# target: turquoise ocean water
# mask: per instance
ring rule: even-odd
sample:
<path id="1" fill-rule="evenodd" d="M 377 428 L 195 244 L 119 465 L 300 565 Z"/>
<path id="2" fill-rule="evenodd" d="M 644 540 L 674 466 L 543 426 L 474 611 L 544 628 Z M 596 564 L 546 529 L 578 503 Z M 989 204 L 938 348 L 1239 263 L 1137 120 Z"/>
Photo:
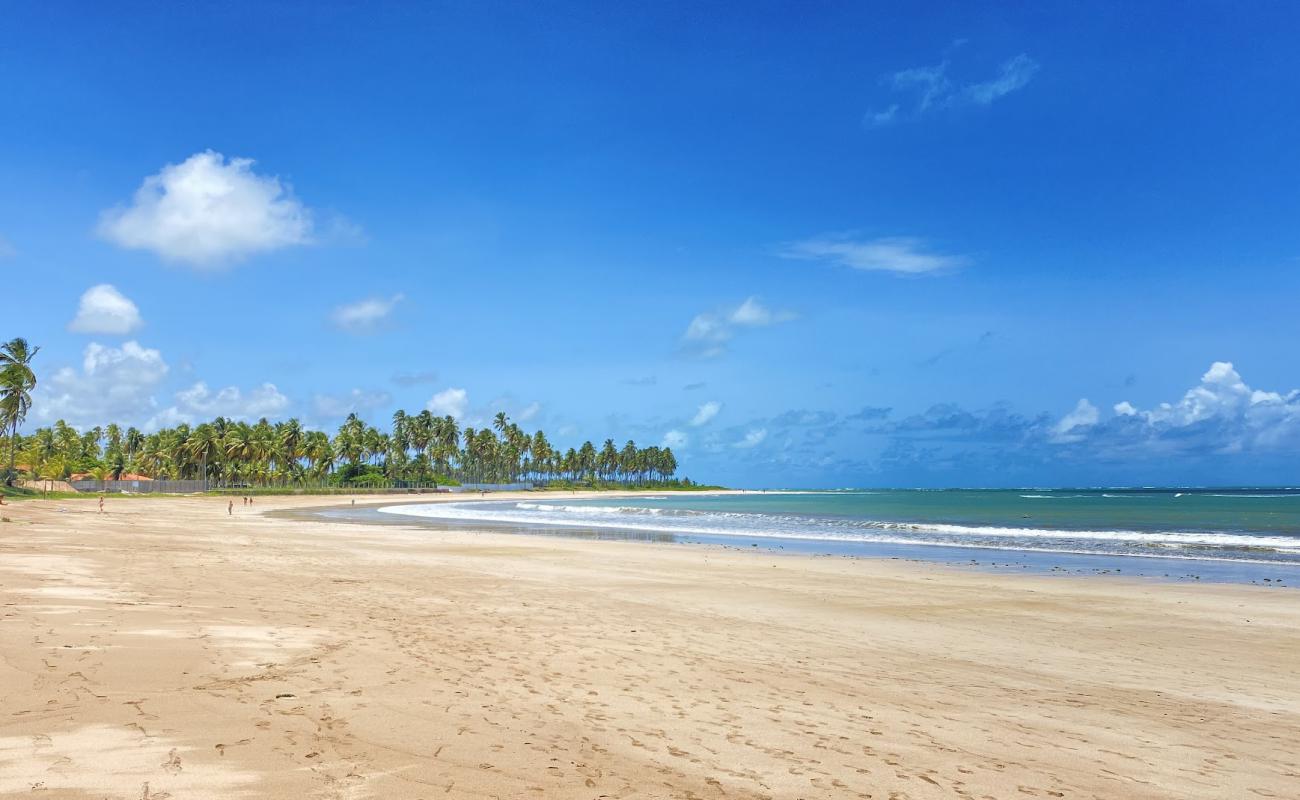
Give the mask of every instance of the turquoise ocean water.
<path id="1" fill-rule="evenodd" d="M 716 543 L 829 554 L 920 558 L 956 562 L 1003 562 L 1028 568 L 1109 571 L 1128 569 L 1130 573 L 1204 576 L 1210 579 L 1300 581 L 1300 489 L 1024 489 L 1016 490 L 863 490 L 750 493 L 738 495 L 658 495 L 590 500 L 569 499 L 548 493 L 537 499 L 392 506 L 383 512 L 418 517 L 433 523 L 506 526 L 536 532 L 561 532 Z"/>

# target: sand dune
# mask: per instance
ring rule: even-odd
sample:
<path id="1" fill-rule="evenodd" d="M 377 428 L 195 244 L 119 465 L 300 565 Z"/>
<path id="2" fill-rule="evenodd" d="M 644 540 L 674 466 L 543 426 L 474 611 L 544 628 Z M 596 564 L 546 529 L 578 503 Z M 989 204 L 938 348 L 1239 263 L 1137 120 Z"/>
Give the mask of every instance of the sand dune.
<path id="1" fill-rule="evenodd" d="M 304 522 L 264 516 L 266 510 L 331 502 L 320 498 L 259 499 L 254 511 L 213 499 L 109 500 L 110 514 L 95 515 L 92 501 L 29 502 L 6 508 L 0 550 L 0 795 L 47 798 L 720 798 L 1289 798 L 1300 785 L 1300 596 L 1292 590 L 990 575 L 902 562 L 780 556 L 713 548 L 428 531 L 412 526 Z"/>

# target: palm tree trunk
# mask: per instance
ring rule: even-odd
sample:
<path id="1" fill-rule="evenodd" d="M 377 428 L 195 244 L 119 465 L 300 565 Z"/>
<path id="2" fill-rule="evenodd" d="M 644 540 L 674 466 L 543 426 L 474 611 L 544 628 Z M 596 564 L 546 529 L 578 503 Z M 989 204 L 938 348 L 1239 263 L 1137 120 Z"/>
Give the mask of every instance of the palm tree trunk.
<path id="1" fill-rule="evenodd" d="M 9 469 L 6 475 L 6 484 L 11 486 L 13 485 L 16 472 L 16 447 L 17 443 L 16 430 L 18 422 L 16 416 L 12 422 Z"/>

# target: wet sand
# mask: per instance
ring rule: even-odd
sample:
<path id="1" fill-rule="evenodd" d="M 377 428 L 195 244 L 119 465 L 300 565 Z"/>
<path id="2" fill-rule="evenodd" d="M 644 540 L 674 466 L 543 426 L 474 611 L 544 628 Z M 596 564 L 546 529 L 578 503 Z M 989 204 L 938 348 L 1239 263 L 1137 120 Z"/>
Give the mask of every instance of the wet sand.
<path id="1" fill-rule="evenodd" d="M 264 515 L 267 510 L 337 503 L 319 498 L 258 498 L 252 509 L 211 498 L 109 499 L 109 514 L 97 515 L 92 501 L 23 502 L 0 509 L 0 646 L 0 795 L 41 798 L 595 798 L 604 797 L 759 798 L 1203 798 L 1296 797 L 1300 765 L 1300 595 L 1295 590 L 977 573 L 903 561 L 785 556 L 715 548 L 305 521 Z"/>

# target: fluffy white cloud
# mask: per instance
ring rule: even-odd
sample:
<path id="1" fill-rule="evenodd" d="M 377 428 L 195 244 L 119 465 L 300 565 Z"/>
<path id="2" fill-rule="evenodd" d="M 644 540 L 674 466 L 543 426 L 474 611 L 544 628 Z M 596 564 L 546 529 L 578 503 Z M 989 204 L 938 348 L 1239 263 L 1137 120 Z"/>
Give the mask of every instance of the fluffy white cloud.
<path id="1" fill-rule="evenodd" d="M 125 335 L 140 327 L 142 322 L 137 306 L 128 298 L 123 295 L 111 284 L 100 284 L 90 288 L 81 297 L 77 314 L 68 326 L 70 331 L 81 333 L 95 333 Z"/>
<path id="2" fill-rule="evenodd" d="M 696 315 L 689 324 L 682 338 L 684 347 L 687 351 L 706 358 L 719 356 L 726 351 L 726 345 L 735 335 L 737 329 L 763 327 L 790 321 L 798 318 L 795 313 L 785 310 L 773 310 L 766 307 L 755 297 L 749 297 L 737 307 L 719 312 L 706 312 Z"/>
<path id="3" fill-rule="evenodd" d="M 828 262 L 866 271 L 885 271 L 907 275 L 916 275 L 954 270 L 970 263 L 965 256 L 947 255 L 927 251 L 923 240 L 907 237 L 890 237 L 859 241 L 840 235 L 825 235 L 787 244 L 778 253 L 785 258 Z"/>
<path id="4" fill-rule="evenodd" d="M 1073 410 L 1064 416 L 1053 428 L 1053 440 L 1060 442 L 1069 442 L 1081 440 L 1084 435 L 1083 429 L 1096 425 L 1100 417 L 1099 410 L 1086 399 L 1080 399 Z"/>
<path id="5" fill-rule="evenodd" d="M 380 326 L 391 314 L 399 303 L 404 299 L 404 295 L 398 293 L 389 298 L 369 298 L 335 308 L 331 315 L 331 320 L 335 326 L 342 330 L 355 333 L 371 332 Z"/>
<path id="6" fill-rule="evenodd" d="M 85 348 L 81 368 L 63 367 L 37 386 L 33 398 L 33 418 L 47 423 L 61 418 L 75 426 L 90 426 L 112 421 L 141 420 L 150 415 L 156 407 L 152 394 L 170 369 L 158 350 L 143 347 L 134 341 L 127 341 L 119 349 L 92 342 Z"/>
<path id="7" fill-rule="evenodd" d="M 1022 52 L 1001 64 L 996 75 L 986 80 L 965 82 L 950 77 L 950 64 L 947 60 L 935 65 L 905 69 L 886 75 L 883 81 L 894 93 L 905 97 L 906 105 L 895 101 L 882 110 L 867 111 L 865 123 L 873 127 L 885 126 L 903 119 L 920 117 L 930 112 L 966 106 L 985 106 L 1028 85 L 1039 70 L 1039 63 Z"/>
<path id="8" fill-rule="evenodd" d="M 273 383 L 265 383 L 246 392 L 235 386 L 228 386 L 215 391 L 211 390 L 205 382 L 200 381 L 174 394 L 174 403 L 153 416 L 145 425 L 146 430 L 181 424 L 194 424 L 220 416 L 236 420 L 251 420 L 278 415 L 289 406 L 289 399 L 279 391 Z"/>
<path id="9" fill-rule="evenodd" d="M 676 449 L 681 449 L 687 446 L 689 441 L 687 434 L 679 430 L 674 429 L 666 432 L 662 440 L 661 446 Z"/>
<path id="10" fill-rule="evenodd" d="M 1104 421 L 1094 407 L 1080 415 L 1079 407 L 1060 421 L 1054 430 L 1056 442 L 1082 442 L 1098 449 L 1150 456 L 1163 456 L 1173 453 L 1204 453 L 1279 452 L 1300 448 L 1300 389 L 1285 393 L 1254 389 L 1248 385 L 1230 362 L 1214 362 L 1195 386 L 1186 391 L 1179 401 L 1162 403 L 1145 410 L 1126 400 L 1113 405 L 1114 416 Z M 1061 437 L 1062 427 L 1073 421 L 1065 435 Z"/>
<path id="11" fill-rule="evenodd" d="M 316 415 L 323 418 L 332 419 L 347 416 L 348 414 L 369 412 L 386 405 L 391 402 L 391 395 L 383 391 L 370 391 L 354 388 L 349 392 L 341 395 L 317 394 L 313 396 L 313 409 Z"/>
<path id="12" fill-rule="evenodd" d="M 465 416 L 468 405 L 468 395 L 466 390 L 462 388 L 448 388 L 432 396 L 426 405 L 427 409 L 437 416 L 443 416 L 450 415 L 458 420 Z"/>
<path id="13" fill-rule="evenodd" d="M 706 424 L 716 417 L 723 407 L 721 401 L 707 401 L 699 406 L 697 412 L 690 422 L 691 426 L 698 427 Z"/>
<path id="14" fill-rule="evenodd" d="M 312 242 L 313 213 L 294 197 L 290 188 L 276 177 L 254 174 L 251 158 L 227 158 L 211 150 L 195 154 L 180 164 L 168 164 L 158 173 L 145 178 L 129 205 L 104 211 L 97 230 L 102 237 L 124 248 L 147 250 L 168 261 L 208 267 L 242 259 L 254 254 Z"/>
<path id="15" fill-rule="evenodd" d="M 747 431 L 742 439 L 734 444 L 735 448 L 748 449 L 753 448 L 762 443 L 767 438 L 767 430 L 764 428 L 758 428 Z"/>

